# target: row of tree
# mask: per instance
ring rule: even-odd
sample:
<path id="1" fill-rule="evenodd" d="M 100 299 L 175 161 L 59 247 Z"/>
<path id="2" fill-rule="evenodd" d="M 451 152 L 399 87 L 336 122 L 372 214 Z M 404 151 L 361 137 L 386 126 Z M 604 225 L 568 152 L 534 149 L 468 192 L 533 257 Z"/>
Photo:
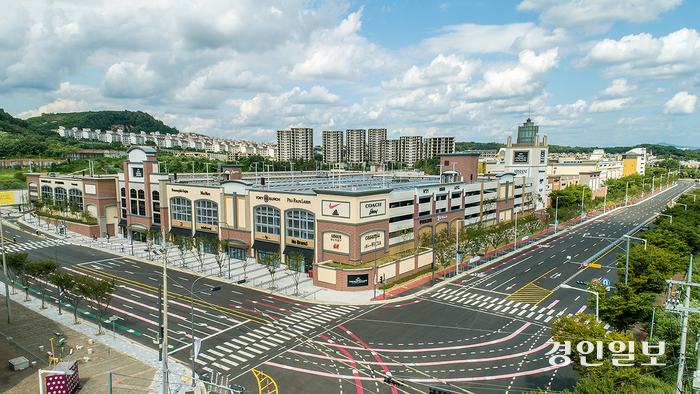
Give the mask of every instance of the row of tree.
<path id="1" fill-rule="evenodd" d="M 532 214 L 519 214 L 516 227 L 516 220 L 506 221 L 488 227 L 481 222 L 460 228 L 458 238 L 459 242 L 456 246 L 457 235 L 455 231 L 449 232 L 447 228 L 440 230 L 434 237 L 429 233 L 425 232 L 420 235 L 419 243 L 420 247 L 432 248 L 434 241 L 435 264 L 444 270 L 456 262 L 457 250 L 463 257 L 463 261 L 469 257 L 487 253 L 513 241 L 526 235 L 534 233 L 544 228 L 542 222 Z"/>
<path id="2" fill-rule="evenodd" d="M 87 300 L 90 308 L 97 319 L 98 327 L 98 334 L 103 334 L 102 325 L 103 317 L 108 308 L 114 293 L 118 287 L 116 279 L 101 279 L 83 275 L 60 269 L 59 265 L 55 261 L 46 259 L 40 260 L 28 260 L 28 253 L 14 253 L 5 255 L 9 280 L 12 284 L 12 293 L 16 294 L 15 284 L 20 284 L 25 293 L 25 301 L 29 301 L 29 291 L 32 286 L 39 294 L 41 298 L 41 310 L 46 308 L 45 301 L 47 289 L 52 285 L 56 287 L 60 297 L 66 299 L 73 309 L 75 325 L 79 323 L 78 316 L 78 309 L 83 300 Z"/>
<path id="3" fill-rule="evenodd" d="M 638 235 L 648 245 L 632 243 L 629 253 L 628 283 L 624 284 L 625 276 L 626 253 L 617 254 L 619 282 L 614 284 L 609 291 L 606 287 L 597 282 L 589 284 L 589 289 L 599 293 L 599 322 L 591 315 L 562 316 L 553 321 L 552 334 L 553 340 L 559 342 L 571 341 L 573 369 L 581 378 L 574 389 L 574 393 L 670 393 L 675 392 L 676 368 L 680 347 L 681 326 L 677 317 L 663 311 L 663 306 L 657 306 L 667 288 L 666 280 L 687 269 L 691 253 L 697 256 L 700 251 L 700 202 L 696 201 L 700 191 L 694 195 L 682 195 L 674 207 L 665 209 L 662 213 L 673 217 L 673 222 L 664 216 L 659 216 L 651 228 Z M 653 337 L 647 339 L 656 345 L 660 340 L 666 343 L 665 354 L 658 358 L 658 362 L 672 367 L 641 365 L 648 362 L 649 358 L 641 353 L 641 346 L 636 342 L 634 367 L 613 366 L 607 346 L 611 341 L 634 341 L 633 332 L 640 330 L 651 334 L 652 317 L 654 326 Z M 578 342 L 601 340 L 606 345 L 601 366 L 583 366 L 578 360 L 581 355 L 577 348 Z M 697 353 L 693 350 L 700 344 L 700 315 L 691 313 L 689 320 L 688 340 L 685 354 L 692 355 Z M 700 289 L 692 288 L 690 306 L 700 308 Z M 693 356 L 686 358 L 686 370 L 697 369 L 698 359 Z M 700 268 L 693 267 L 693 278 L 699 278 Z M 595 308 L 595 296 L 588 299 L 591 310 Z M 605 331 L 604 324 L 608 324 L 614 329 Z"/>

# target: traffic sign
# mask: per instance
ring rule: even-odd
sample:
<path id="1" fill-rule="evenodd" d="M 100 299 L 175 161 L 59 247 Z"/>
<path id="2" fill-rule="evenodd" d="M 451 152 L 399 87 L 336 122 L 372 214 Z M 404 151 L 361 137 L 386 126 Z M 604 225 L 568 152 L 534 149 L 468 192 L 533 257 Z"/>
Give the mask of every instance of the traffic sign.
<path id="1" fill-rule="evenodd" d="M 589 267 L 594 268 L 601 268 L 601 265 L 596 263 L 591 263 L 590 265 L 589 263 Z"/>
<path id="2" fill-rule="evenodd" d="M 610 284 L 610 280 L 606 278 L 603 278 L 601 281 L 602 284 L 606 286 L 609 286 Z"/>
<path id="3" fill-rule="evenodd" d="M 595 278 L 590 281 L 592 282 L 600 282 L 600 278 Z"/>
<path id="4" fill-rule="evenodd" d="M 588 267 L 589 263 L 588 262 L 584 262 L 580 265 L 585 268 Z"/>

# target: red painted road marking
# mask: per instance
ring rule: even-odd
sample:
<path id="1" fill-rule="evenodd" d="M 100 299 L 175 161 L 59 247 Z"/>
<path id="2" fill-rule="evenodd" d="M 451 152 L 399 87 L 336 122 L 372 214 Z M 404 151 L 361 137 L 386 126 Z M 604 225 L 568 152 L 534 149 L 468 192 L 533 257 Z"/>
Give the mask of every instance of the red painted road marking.
<path id="1" fill-rule="evenodd" d="M 297 306 L 305 308 L 309 308 L 309 306 L 293 302 L 275 297 L 264 295 L 263 297 L 283 302 Z"/>
<path id="2" fill-rule="evenodd" d="M 398 305 L 386 305 L 379 307 L 381 308 L 385 308 L 400 307 L 417 303 L 421 302 L 423 300 L 418 300 Z"/>
<path id="3" fill-rule="evenodd" d="M 352 368 L 353 376 L 356 382 L 355 385 L 356 385 L 358 394 L 363 394 L 363 389 L 362 385 L 360 381 L 361 380 L 357 369 L 356 365 L 352 356 L 349 352 L 332 341 L 324 335 L 320 335 L 321 338 L 327 341 L 329 345 L 334 347 L 338 347 L 343 354 L 350 360 Z"/>
<path id="4" fill-rule="evenodd" d="M 552 309 L 552 307 L 556 305 L 559 301 L 558 299 L 556 300 L 554 300 L 551 304 L 546 307 L 548 309 Z"/>
<path id="5" fill-rule="evenodd" d="M 385 374 L 391 376 L 391 373 L 385 364 L 381 362 L 381 360 L 377 354 L 363 341 L 358 337 L 341 325 L 338 326 L 338 327 L 357 341 L 364 347 L 371 352 L 374 357 L 377 361 L 377 362 L 381 363 L 382 369 L 384 370 Z M 392 384 L 391 389 L 393 394 L 397 394 L 398 392 Z"/>

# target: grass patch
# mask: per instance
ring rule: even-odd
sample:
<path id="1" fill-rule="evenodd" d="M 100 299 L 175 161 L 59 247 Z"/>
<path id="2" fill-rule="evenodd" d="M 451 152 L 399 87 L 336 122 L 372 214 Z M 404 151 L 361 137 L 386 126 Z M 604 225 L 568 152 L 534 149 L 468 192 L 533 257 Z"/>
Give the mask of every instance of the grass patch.
<path id="1" fill-rule="evenodd" d="M 382 257 L 377 259 L 376 262 L 377 266 L 390 262 L 404 258 L 428 250 L 428 248 L 419 247 L 417 248 L 411 249 L 391 255 Z M 350 269 L 357 269 L 373 267 L 375 263 L 374 259 L 369 261 L 365 262 L 358 265 L 354 265 L 332 261 L 324 264 L 326 266 L 337 268 Z"/>
<path id="2" fill-rule="evenodd" d="M 96 225 L 98 220 L 94 219 L 86 220 L 81 218 L 67 217 L 62 216 L 58 215 L 52 215 L 46 212 L 40 211 L 36 211 L 35 214 L 42 217 L 49 219 L 60 220 L 64 220 L 70 222 L 79 223 L 89 225 Z"/>
<path id="3" fill-rule="evenodd" d="M 422 270 L 405 277 L 401 279 L 385 285 L 378 288 L 383 290 L 386 288 L 387 290 L 404 283 L 409 282 L 426 274 L 431 272 L 433 268 L 429 267 Z"/>

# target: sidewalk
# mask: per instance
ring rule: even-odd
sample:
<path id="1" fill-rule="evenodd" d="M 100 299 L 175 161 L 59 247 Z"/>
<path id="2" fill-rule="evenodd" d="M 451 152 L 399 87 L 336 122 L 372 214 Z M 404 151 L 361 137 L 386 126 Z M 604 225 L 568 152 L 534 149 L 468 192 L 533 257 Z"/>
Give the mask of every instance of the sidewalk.
<path id="1" fill-rule="evenodd" d="M 96 336 L 97 327 L 86 320 L 75 326 L 72 311 L 59 315 L 55 306 L 47 303 L 47 309 L 40 310 L 41 302 L 32 296 L 30 301 L 24 302 L 24 293 L 11 294 L 12 325 L 7 323 L 7 316 L 4 284 L 0 284 L 0 344 L 0 361 L 6 363 L 11 359 L 22 356 L 26 357 L 30 363 L 29 368 L 19 371 L 14 371 L 6 367 L 0 369 L 0 392 L 18 394 L 39 392 L 38 369 L 54 369 L 50 366 L 47 352 L 51 351 L 51 339 L 53 339 L 54 354 L 65 361 L 78 361 L 81 386 L 80 394 L 107 393 L 108 372 L 112 372 L 113 393 L 162 393 L 161 381 L 162 377 L 161 364 L 158 360 L 158 355 L 152 350 L 131 342 L 118 335 L 114 336 L 106 323 L 103 327 L 105 335 Z M 170 360 L 169 364 L 171 393 L 183 394 L 190 388 L 183 377 L 190 374 L 188 368 Z M 67 339 L 62 349 L 57 343 L 62 338 Z"/>

